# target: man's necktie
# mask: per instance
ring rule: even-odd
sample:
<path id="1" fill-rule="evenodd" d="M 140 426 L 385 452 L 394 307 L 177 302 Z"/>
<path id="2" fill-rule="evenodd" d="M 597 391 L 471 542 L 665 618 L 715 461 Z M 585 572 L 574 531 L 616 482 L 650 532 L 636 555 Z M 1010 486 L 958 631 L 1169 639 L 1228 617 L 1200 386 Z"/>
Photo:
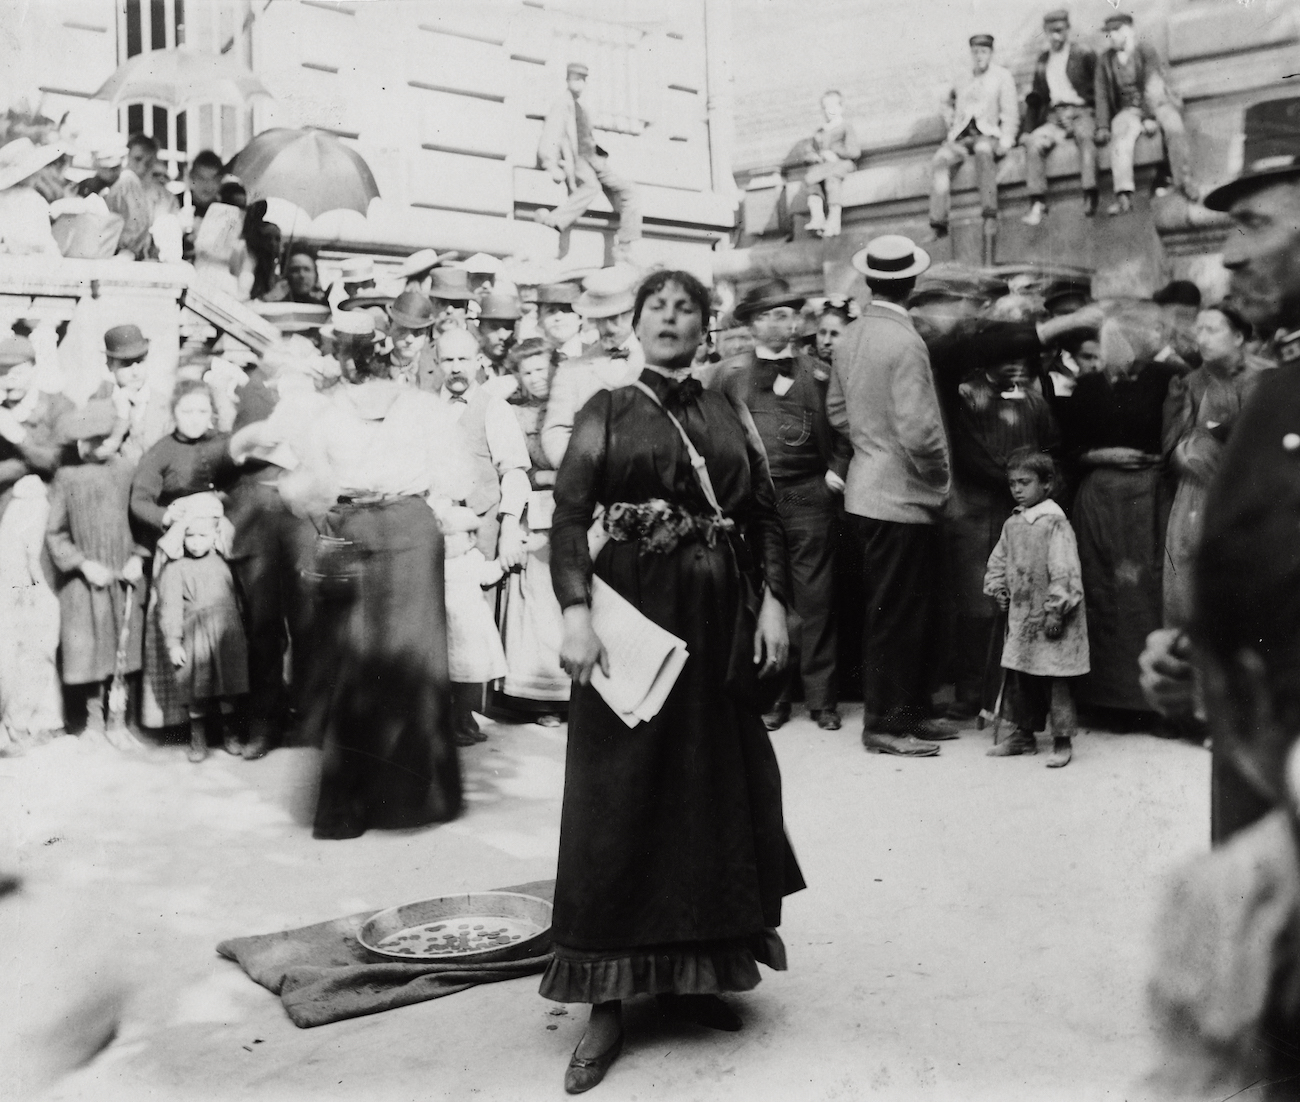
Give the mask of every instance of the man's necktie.
<path id="1" fill-rule="evenodd" d="M 630 349 L 625 347 L 612 350 L 606 354 L 612 359 L 628 359 L 630 355 Z"/>

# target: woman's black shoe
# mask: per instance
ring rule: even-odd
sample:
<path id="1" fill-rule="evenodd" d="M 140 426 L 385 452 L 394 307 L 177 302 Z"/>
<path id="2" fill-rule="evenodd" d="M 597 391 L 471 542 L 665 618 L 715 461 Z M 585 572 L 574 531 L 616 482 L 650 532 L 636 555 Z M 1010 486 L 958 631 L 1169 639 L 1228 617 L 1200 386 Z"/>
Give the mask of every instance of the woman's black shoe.
<path id="1" fill-rule="evenodd" d="M 565 1073 L 565 1091 L 569 1094 L 579 1094 L 591 1089 L 601 1082 L 609 1069 L 621 1053 L 623 1042 L 623 1034 L 620 1030 L 618 1038 L 604 1053 L 592 1058 L 580 1058 L 575 1049 Z"/>

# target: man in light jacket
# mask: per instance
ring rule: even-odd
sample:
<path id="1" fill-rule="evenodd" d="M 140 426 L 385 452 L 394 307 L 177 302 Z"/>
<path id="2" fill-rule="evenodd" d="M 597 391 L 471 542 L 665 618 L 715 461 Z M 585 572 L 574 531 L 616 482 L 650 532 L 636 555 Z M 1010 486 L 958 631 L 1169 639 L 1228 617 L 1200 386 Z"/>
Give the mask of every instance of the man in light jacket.
<path id="1" fill-rule="evenodd" d="M 573 62 L 568 65 L 566 76 L 567 90 L 552 106 L 545 119 L 538 154 L 538 165 L 550 174 L 555 182 L 566 184 L 569 198 L 552 212 L 541 208 L 535 215 L 536 221 L 554 228 L 564 234 L 591 205 L 603 189 L 618 218 L 616 258 L 625 258 L 629 244 L 641 237 L 641 217 L 639 199 L 635 186 L 628 180 L 609 169 L 607 152 L 596 144 L 589 117 L 580 100 L 590 71 L 585 64 Z"/>
<path id="2" fill-rule="evenodd" d="M 985 219 L 996 219 L 998 211 L 996 161 L 1010 152 L 1016 143 L 1019 129 L 1019 105 L 1014 78 L 1007 68 L 992 63 L 994 40 L 990 34 L 976 34 L 969 39 L 972 61 L 972 74 L 959 86 L 950 91 L 943 105 L 943 117 L 948 126 L 947 138 L 934 155 L 930 210 L 930 222 L 937 238 L 947 236 L 951 201 L 952 174 L 971 156 L 975 158 L 982 213 Z"/>
<path id="3" fill-rule="evenodd" d="M 938 519 L 951 489 L 949 451 L 927 350 L 904 306 L 919 274 L 929 266 L 929 256 L 905 236 L 880 236 L 852 258 L 854 266 L 865 275 L 874 300 L 843 335 L 835 350 L 826 408 L 831 425 L 850 440 L 853 449 L 843 503 L 863 550 L 867 602 L 863 644 L 864 746 L 871 752 L 933 757 L 940 749 L 934 740 L 956 736 L 929 718 L 929 701 L 935 645 L 936 593 L 942 550 Z"/>

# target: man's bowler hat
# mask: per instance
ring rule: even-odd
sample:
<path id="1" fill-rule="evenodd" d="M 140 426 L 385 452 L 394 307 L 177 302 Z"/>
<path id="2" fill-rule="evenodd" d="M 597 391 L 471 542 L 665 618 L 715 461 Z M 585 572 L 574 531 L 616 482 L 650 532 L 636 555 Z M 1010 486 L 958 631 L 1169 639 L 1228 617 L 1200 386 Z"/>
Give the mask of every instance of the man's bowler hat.
<path id="1" fill-rule="evenodd" d="M 792 293 L 788 283 L 781 279 L 772 279 L 760 283 L 749 289 L 734 308 L 733 313 L 736 321 L 746 324 L 755 317 L 769 310 L 786 307 L 796 310 L 800 310 L 806 301 L 806 297 Z"/>
<path id="2" fill-rule="evenodd" d="M 479 314 L 480 320 L 505 321 L 518 321 L 522 316 L 522 303 L 516 291 L 494 288 L 481 299 Z"/>
<path id="3" fill-rule="evenodd" d="M 872 239 L 866 247 L 854 255 L 851 260 L 852 266 L 871 280 L 900 280 L 916 277 L 930 266 L 930 256 L 909 238 L 903 235 L 889 234 Z"/>
<path id="4" fill-rule="evenodd" d="M 469 282 L 469 272 L 463 268 L 438 267 L 433 270 L 431 287 L 429 293 L 431 297 L 446 301 L 467 302 L 474 298 Z"/>
<path id="5" fill-rule="evenodd" d="M 1226 212 L 1238 198 L 1264 184 L 1300 175 L 1300 97 L 1265 100 L 1250 106 L 1245 113 L 1242 170 L 1235 179 L 1210 192 L 1203 201 L 1208 209 Z"/>
<path id="6" fill-rule="evenodd" d="M 428 297 L 416 290 L 407 290 L 398 296 L 388 308 L 388 315 L 392 323 L 409 330 L 421 330 L 429 327 L 434 323 L 436 313 L 434 305 Z"/>
<path id="7" fill-rule="evenodd" d="M 128 324 L 111 328 L 104 335 L 105 354 L 109 357 L 117 360 L 132 361 L 143 359 L 148 353 L 150 345 L 136 325 Z"/>

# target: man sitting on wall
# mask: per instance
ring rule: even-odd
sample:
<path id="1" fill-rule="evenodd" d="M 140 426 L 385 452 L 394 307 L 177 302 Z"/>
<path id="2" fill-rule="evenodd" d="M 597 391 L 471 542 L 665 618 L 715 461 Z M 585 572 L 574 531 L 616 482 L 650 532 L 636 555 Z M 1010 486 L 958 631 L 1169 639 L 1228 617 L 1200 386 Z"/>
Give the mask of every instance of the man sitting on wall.
<path id="1" fill-rule="evenodd" d="M 1055 146 L 1067 138 L 1073 138 L 1080 150 L 1080 180 L 1084 195 L 1084 216 L 1094 216 L 1098 205 L 1095 118 L 1096 55 L 1087 47 L 1070 40 L 1069 13 L 1061 8 L 1044 15 L 1044 31 L 1050 47 L 1038 57 L 1030 93 L 1027 97 L 1023 143 L 1026 148 L 1026 184 L 1032 207 L 1022 221 L 1029 226 L 1039 226 L 1047 210 L 1046 156 Z"/>
<path id="2" fill-rule="evenodd" d="M 949 92 L 941 109 L 948 128 L 947 138 L 934 155 L 929 221 L 938 239 L 949 233 L 952 175 L 971 155 L 975 158 L 982 214 L 986 221 L 996 221 L 998 210 L 996 160 L 1006 155 L 1014 147 L 1019 129 L 1019 108 L 1014 78 L 1007 68 L 992 63 L 994 40 L 990 34 L 976 34 L 969 39 L 973 70 L 966 80 Z"/>

